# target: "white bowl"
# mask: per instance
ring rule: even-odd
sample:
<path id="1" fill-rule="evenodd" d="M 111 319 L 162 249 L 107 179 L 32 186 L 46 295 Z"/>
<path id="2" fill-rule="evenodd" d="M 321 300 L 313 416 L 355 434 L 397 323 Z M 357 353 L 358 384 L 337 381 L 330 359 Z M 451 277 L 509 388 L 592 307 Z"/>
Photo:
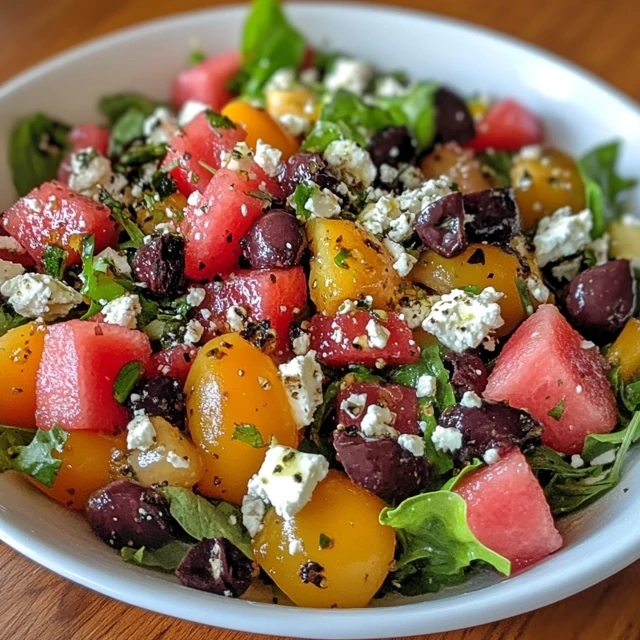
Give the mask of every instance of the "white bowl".
<path id="1" fill-rule="evenodd" d="M 384 600 L 365 610 L 315 610 L 228 599 L 184 588 L 172 578 L 127 564 L 91 534 L 81 518 L 63 510 L 22 480 L 7 474 L 0 476 L 0 538 L 31 559 L 76 582 L 130 604 L 188 620 L 245 631 L 313 638 L 373 638 L 437 632 L 486 623 L 543 606 L 587 588 L 640 558 L 640 529 L 637 525 L 640 458 L 638 450 L 629 457 L 621 485 L 596 505 L 561 524 L 565 537 L 565 548 L 536 566 L 508 580 L 484 577 L 457 590 L 403 602 Z M 545 53 L 495 33 L 424 14 L 382 8 L 319 4 L 290 5 L 289 14 L 314 44 L 328 44 L 370 60 L 387 69 L 405 69 L 416 78 L 437 78 L 467 93 L 476 90 L 518 98 L 544 119 L 550 140 L 575 153 L 614 137 L 625 137 L 623 169 L 631 174 L 640 166 L 640 110 L 629 99 L 583 71 Z M 190 38 L 198 37 L 209 55 L 237 47 L 245 8 L 235 7 L 184 15 L 128 29 L 67 52 L 19 76 L 0 88 L 0 149 L 4 150 L 14 121 L 38 109 L 71 122 L 96 121 L 96 98 L 108 93 L 131 89 L 166 99 L 171 78 L 186 62 Z M 0 210 L 15 199 L 3 150 L 0 162 Z"/>

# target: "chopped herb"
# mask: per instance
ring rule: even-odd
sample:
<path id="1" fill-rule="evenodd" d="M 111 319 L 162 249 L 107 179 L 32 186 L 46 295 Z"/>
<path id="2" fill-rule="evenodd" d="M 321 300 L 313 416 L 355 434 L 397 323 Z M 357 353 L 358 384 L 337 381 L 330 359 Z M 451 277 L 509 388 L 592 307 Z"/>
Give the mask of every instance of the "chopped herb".
<path id="1" fill-rule="evenodd" d="M 211 110 L 207 110 L 206 114 L 209 122 L 212 128 L 217 129 L 234 129 L 235 125 L 230 119 L 216 112 Z"/>
<path id="2" fill-rule="evenodd" d="M 164 200 L 178 191 L 177 184 L 174 178 L 169 174 L 163 171 L 158 171 L 153 174 L 152 181 L 152 185 L 158 194 L 161 200 Z"/>
<path id="3" fill-rule="evenodd" d="M 245 423 L 236 423 L 234 431 L 232 435 L 232 440 L 239 440 L 255 448 L 262 448 L 266 446 L 262 435 L 258 429 L 253 425 Z"/>
<path id="4" fill-rule="evenodd" d="M 126 167 L 141 166 L 145 164 L 159 160 L 165 157 L 167 151 L 167 147 L 165 143 L 152 143 L 142 145 L 132 146 L 119 157 L 117 168 L 122 169 Z"/>
<path id="5" fill-rule="evenodd" d="M 30 322 L 30 319 L 24 317 L 14 312 L 7 306 L 0 305 L 0 338 L 10 330 Z"/>
<path id="6" fill-rule="evenodd" d="M 139 112 L 145 117 L 150 116 L 161 103 L 136 93 L 121 93 L 107 96 L 100 99 L 98 103 L 98 110 L 107 117 L 110 126 L 114 126 L 119 119 L 129 110 L 134 109 Z"/>
<path id="7" fill-rule="evenodd" d="M 319 540 L 319 545 L 320 549 L 326 549 L 331 548 L 334 546 L 334 542 L 332 538 L 323 533 L 320 533 Z"/>
<path id="8" fill-rule="evenodd" d="M 516 284 L 519 296 L 525 313 L 529 316 L 533 314 L 535 310 L 530 294 L 528 287 L 524 279 L 517 277 Z"/>
<path id="9" fill-rule="evenodd" d="M 301 183 L 297 185 L 292 199 L 294 208 L 295 208 L 297 218 L 303 222 L 309 219 L 311 212 L 306 207 L 307 202 L 309 201 L 318 190 L 317 185 Z"/>
<path id="10" fill-rule="evenodd" d="M 113 386 L 113 395 L 117 402 L 124 404 L 133 390 L 135 386 L 142 376 L 144 369 L 143 363 L 137 359 L 126 364 L 120 369 Z"/>
<path id="11" fill-rule="evenodd" d="M 511 186 L 511 181 L 510 174 L 512 163 L 512 155 L 503 151 L 494 151 L 479 154 L 480 161 L 492 171 L 495 177 L 497 187 L 506 187 Z"/>
<path id="12" fill-rule="evenodd" d="M 562 418 L 565 410 L 565 400 L 564 396 L 561 401 L 553 408 L 549 411 L 547 415 L 558 421 Z"/>
<path id="13" fill-rule="evenodd" d="M 130 217 L 128 211 L 125 213 L 125 207 L 111 196 L 105 189 L 101 189 L 99 196 L 99 201 L 109 207 L 112 216 L 120 226 L 122 226 L 130 238 L 129 245 L 133 248 L 138 248 L 144 243 L 144 234 L 141 230 Z"/>
<path id="14" fill-rule="evenodd" d="M 134 108 L 125 112 L 115 123 L 111 131 L 109 142 L 109 154 L 112 158 L 121 156 L 127 147 L 136 140 L 143 138 L 143 125 L 146 118 L 145 114 Z"/>
<path id="15" fill-rule="evenodd" d="M 59 280 L 63 278 L 65 271 L 66 265 L 69 255 L 67 251 L 60 247 L 52 245 L 47 245 L 43 254 L 43 266 L 45 273 Z"/>
<path id="16" fill-rule="evenodd" d="M 348 269 L 349 265 L 344 261 L 351 257 L 351 252 L 347 249 L 343 249 L 335 256 L 334 261 L 337 266 L 343 269 Z"/>
<path id="17" fill-rule="evenodd" d="M 206 60 L 206 56 L 202 50 L 195 48 L 190 51 L 188 59 L 188 65 L 191 67 L 196 66 L 202 63 Z"/>
<path id="18" fill-rule="evenodd" d="M 462 290 L 469 294 L 478 295 L 480 294 L 480 288 L 476 285 L 467 285 L 469 286 L 462 287 Z"/>

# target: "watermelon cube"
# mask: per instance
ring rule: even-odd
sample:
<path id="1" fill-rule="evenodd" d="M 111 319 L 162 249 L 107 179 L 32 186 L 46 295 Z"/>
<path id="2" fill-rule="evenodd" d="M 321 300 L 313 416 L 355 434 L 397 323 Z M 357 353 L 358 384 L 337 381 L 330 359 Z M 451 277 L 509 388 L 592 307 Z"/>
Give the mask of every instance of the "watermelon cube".
<path id="1" fill-rule="evenodd" d="M 393 427 L 400 433 L 415 435 L 419 435 L 418 422 L 418 405 L 416 392 L 414 388 L 396 384 L 387 384 L 383 386 L 377 382 L 357 382 L 343 386 L 337 395 L 337 422 L 346 426 L 353 426 L 359 429 L 362 419 L 366 413 L 368 406 L 376 404 L 387 407 L 396 417 Z M 366 400 L 359 413 L 349 409 L 345 402 L 351 395 L 366 395 Z"/>
<path id="2" fill-rule="evenodd" d="M 222 153 L 231 151 L 237 143 L 244 141 L 247 135 L 245 129 L 236 126 L 229 122 L 227 126 L 215 126 L 210 122 L 209 115 L 204 112 L 199 114 L 190 122 L 186 125 L 183 131 L 172 139 L 168 148 L 168 152 L 162 164 L 170 173 L 175 180 L 180 191 L 186 196 L 197 190 L 202 193 L 211 179 L 213 174 L 209 167 L 214 170 L 220 169 L 222 162 Z"/>
<path id="3" fill-rule="evenodd" d="M 527 410 L 545 426 L 542 443 L 566 455 L 580 453 L 585 437 L 592 433 L 607 433 L 613 430 L 617 421 L 616 400 L 607 378 L 608 364 L 594 345 L 584 340 L 582 336 L 572 328 L 554 305 L 543 305 L 518 328 L 504 347 L 489 378 L 483 397 L 489 400 L 507 402 L 514 407 Z"/>
<path id="4" fill-rule="evenodd" d="M 466 500 L 469 527 L 480 542 L 511 561 L 513 570 L 518 570 L 538 561 L 562 547 L 562 538 L 555 526 L 551 512 L 541 487 L 520 450 L 514 449 L 505 455 L 495 464 L 484 466 L 463 478 L 455 488 L 455 492 Z"/>
<path id="5" fill-rule="evenodd" d="M 330 367 L 345 367 L 352 363 L 371 367 L 381 364 L 396 366 L 416 362 L 419 358 L 420 350 L 414 339 L 412 331 L 398 313 L 388 313 L 386 321 L 378 319 L 366 310 L 345 313 L 340 313 L 334 316 L 316 315 L 311 319 L 311 348 L 317 352 L 318 361 Z M 385 346 L 381 347 L 373 346 L 369 343 L 368 328 L 372 322 L 385 328 L 389 333 Z"/>
<path id="6" fill-rule="evenodd" d="M 197 355 L 199 348 L 192 345 L 180 344 L 161 351 L 152 355 L 151 360 L 150 367 L 147 372 L 148 377 L 165 376 L 173 377 L 178 380 L 184 385 L 191 367 Z"/>
<path id="7" fill-rule="evenodd" d="M 95 237 L 95 249 L 97 253 L 110 246 L 115 246 L 118 236 L 115 223 L 108 208 L 56 181 L 44 183 L 21 198 L 5 212 L 2 220 L 5 230 L 20 243 L 36 262 L 40 262 L 46 246 L 53 244 L 61 247 L 69 252 L 68 264 L 79 263 L 80 257 L 76 250 L 80 237 L 92 233 Z"/>
<path id="8" fill-rule="evenodd" d="M 205 337 L 210 338 L 219 333 L 231 331 L 227 321 L 227 312 L 234 305 L 245 309 L 249 318 L 257 322 L 268 319 L 272 327 L 276 332 L 276 344 L 275 355 L 289 354 L 291 350 L 289 335 L 289 328 L 305 307 L 307 303 L 307 281 L 302 266 L 287 269 L 239 270 L 227 276 L 221 281 L 205 285 L 206 297 L 199 309 L 199 319 L 205 328 Z"/>
<path id="9" fill-rule="evenodd" d="M 269 193 L 275 193 L 277 187 L 272 178 L 268 177 L 258 165 L 253 163 L 251 171 L 238 172 L 225 168 L 219 169 L 213 177 L 200 197 L 190 199 L 191 204 L 187 206 L 180 229 L 186 240 L 185 255 L 186 262 L 185 271 L 187 277 L 192 280 L 211 280 L 215 274 L 225 273 L 237 267 L 242 251 L 240 241 L 269 203 Z"/>
<path id="10" fill-rule="evenodd" d="M 122 367 L 130 361 L 139 360 L 148 369 L 151 353 L 149 339 L 143 333 L 117 325 L 92 323 L 76 320 L 50 325 L 45 341 L 43 353 L 37 377 L 36 425 L 46 429 L 57 423 L 69 430 L 82 430 L 106 432 L 115 432 L 125 427 L 129 420 L 129 411 L 117 402 L 113 395 L 114 383 Z"/>

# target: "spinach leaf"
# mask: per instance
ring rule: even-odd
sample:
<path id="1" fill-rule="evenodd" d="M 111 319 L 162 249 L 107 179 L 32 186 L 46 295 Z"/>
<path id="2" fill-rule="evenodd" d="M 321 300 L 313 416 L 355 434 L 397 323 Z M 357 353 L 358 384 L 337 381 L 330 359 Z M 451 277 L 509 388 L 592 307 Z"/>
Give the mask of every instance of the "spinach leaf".
<path id="1" fill-rule="evenodd" d="M 12 311 L 8 306 L 0 305 L 0 338 L 10 330 L 30 322 L 30 319 L 24 317 Z"/>
<path id="2" fill-rule="evenodd" d="M 112 158 L 121 156 L 127 147 L 134 141 L 143 138 L 143 125 L 146 118 L 144 113 L 135 108 L 130 108 L 114 123 L 109 140 L 109 154 Z"/>
<path id="3" fill-rule="evenodd" d="M 144 372 L 144 364 L 139 360 L 134 360 L 125 364 L 120 370 L 113 384 L 113 396 L 119 404 L 124 404 L 142 376 Z"/>
<path id="4" fill-rule="evenodd" d="M 37 113 L 21 120 L 12 131 L 9 143 L 9 165 L 12 173 L 13 183 L 19 196 L 23 196 L 42 183 L 56 178 L 58 167 L 65 153 L 69 148 L 67 136 L 70 129 L 68 125 L 52 119 L 41 113 Z"/>
<path id="5" fill-rule="evenodd" d="M 221 502 L 216 505 L 186 489 L 179 487 L 165 487 L 159 489 L 169 501 L 171 515 L 189 536 L 199 541 L 218 537 L 222 537 L 228 540 L 237 547 L 249 558 L 253 558 L 250 537 L 242 525 L 242 517 L 239 509 L 225 502 Z"/>
<path id="6" fill-rule="evenodd" d="M 576 162 L 585 185 L 587 206 L 592 211 L 594 218 L 594 224 L 592 234 L 594 238 L 600 237 L 606 228 L 606 224 L 620 213 L 619 206 L 619 195 L 624 191 L 633 187 L 637 184 L 637 180 L 619 177 L 616 169 L 620 148 L 620 141 L 615 140 L 591 150 L 585 154 Z"/>
<path id="7" fill-rule="evenodd" d="M 64 275 L 69 254 L 65 249 L 54 245 L 47 245 L 43 254 L 43 266 L 45 273 L 61 281 Z"/>
<path id="8" fill-rule="evenodd" d="M 131 110 L 135 110 L 141 113 L 145 117 L 151 115 L 157 107 L 162 106 L 162 103 L 139 94 L 133 93 L 122 93 L 105 96 L 98 101 L 98 110 L 107 117 L 110 126 L 113 127 L 120 118 L 127 112 Z"/>
<path id="9" fill-rule="evenodd" d="M 174 572 L 177 568 L 188 552 L 192 549 L 194 545 L 177 540 L 175 540 L 156 550 L 149 550 L 144 547 L 136 550 L 129 547 L 123 547 L 120 552 L 125 562 L 150 567 L 154 567 L 169 572 Z"/>

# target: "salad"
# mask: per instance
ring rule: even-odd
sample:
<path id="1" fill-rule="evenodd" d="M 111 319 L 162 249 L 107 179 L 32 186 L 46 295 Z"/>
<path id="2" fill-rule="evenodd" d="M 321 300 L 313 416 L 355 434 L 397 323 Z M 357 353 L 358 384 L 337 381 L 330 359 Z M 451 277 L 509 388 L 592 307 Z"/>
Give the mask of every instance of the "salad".
<path id="1" fill-rule="evenodd" d="M 102 97 L 99 124 L 67 124 L 37 112 L 16 123 L 8 153 L 18 198 L 0 218 L 0 472 L 17 473 L 64 507 L 84 514 L 93 532 L 127 562 L 175 574 L 182 584 L 228 597 L 252 597 L 251 585 L 272 584 L 275 599 L 310 607 L 361 607 L 390 592 L 415 596 L 463 583 L 481 571 L 509 577 L 563 547 L 557 521 L 602 497 L 620 482 L 626 453 L 640 437 L 640 321 L 637 317 L 636 268 L 640 266 L 640 222 L 625 205 L 625 192 L 636 184 L 616 172 L 619 142 L 609 142 L 575 158 L 552 145 L 538 116 L 515 100 L 454 91 L 437 81 L 410 80 L 401 72 L 379 69 L 346 53 L 313 49 L 273 0 L 255 0 L 247 17 L 240 50 L 209 58 L 196 49 L 171 85 L 171 101 L 163 102 L 132 92 Z"/>

